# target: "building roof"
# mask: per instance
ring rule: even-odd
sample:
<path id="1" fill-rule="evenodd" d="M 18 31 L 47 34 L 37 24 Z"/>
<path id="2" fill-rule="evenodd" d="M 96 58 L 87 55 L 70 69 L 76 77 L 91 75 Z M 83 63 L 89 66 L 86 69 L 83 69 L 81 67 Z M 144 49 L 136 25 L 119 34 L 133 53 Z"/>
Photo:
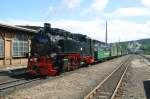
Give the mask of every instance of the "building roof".
<path id="1" fill-rule="evenodd" d="M 30 29 L 22 27 L 10 25 L 0 23 L 0 27 L 12 29 L 24 31 L 28 32 L 37 33 L 37 30 Z"/>
<path id="2" fill-rule="evenodd" d="M 15 26 L 24 28 L 29 29 L 35 30 L 38 31 L 38 30 L 44 28 L 40 26 L 36 26 L 26 25 L 15 25 Z"/>

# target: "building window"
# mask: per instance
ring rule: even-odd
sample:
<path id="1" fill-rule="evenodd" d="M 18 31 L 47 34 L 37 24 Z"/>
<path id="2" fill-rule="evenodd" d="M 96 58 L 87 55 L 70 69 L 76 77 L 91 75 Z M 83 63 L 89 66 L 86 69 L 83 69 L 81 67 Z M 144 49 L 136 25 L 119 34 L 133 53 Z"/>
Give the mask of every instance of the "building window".
<path id="1" fill-rule="evenodd" d="M 0 39 L 0 58 L 4 57 L 4 40 Z"/>
<path id="2" fill-rule="evenodd" d="M 27 35 L 23 34 L 21 34 L 17 33 L 15 36 L 13 43 L 13 57 L 25 57 L 27 52 L 28 52 L 28 44 Z"/>

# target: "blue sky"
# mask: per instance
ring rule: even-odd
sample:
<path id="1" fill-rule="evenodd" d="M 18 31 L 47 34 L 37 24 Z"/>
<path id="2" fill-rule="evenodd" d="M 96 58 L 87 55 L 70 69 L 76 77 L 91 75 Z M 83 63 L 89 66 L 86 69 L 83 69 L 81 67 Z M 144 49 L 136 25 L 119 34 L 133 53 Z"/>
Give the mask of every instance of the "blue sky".
<path id="1" fill-rule="evenodd" d="M 21 20 L 41 21 L 50 20 L 65 19 L 69 19 L 88 20 L 97 16 L 102 16 L 105 20 L 105 17 L 103 17 L 103 13 L 98 14 L 96 13 L 89 13 L 89 15 L 87 16 L 83 16 L 79 14 L 82 10 L 87 9 L 94 0 L 81 0 L 81 6 L 79 6 L 76 8 L 72 9 L 65 7 L 62 3 L 63 0 L 10 0 L 2 0 L 0 6 L 1 17 L 0 18 L 2 20 L 12 19 Z M 106 13 L 110 13 L 115 10 L 119 8 L 126 7 L 139 7 L 139 6 L 143 7 L 141 3 L 137 1 L 140 1 L 141 0 L 110 0 L 107 5 L 107 6 L 104 11 Z M 48 13 L 50 14 L 46 15 L 46 13 L 49 9 L 49 7 L 53 7 L 53 9 L 54 11 Z M 68 1 L 72 1 L 70 0 L 65 0 Z M 60 7 L 61 6 L 63 7 Z"/>
<path id="2" fill-rule="evenodd" d="M 105 37 L 105 22 L 107 19 L 108 23 L 108 32 L 109 32 L 108 36 L 109 42 L 117 42 L 119 37 L 123 41 L 139 39 L 144 38 L 149 38 L 150 36 L 150 4 L 150 0 L 1 0 L 0 7 L 0 22 L 2 23 L 14 25 L 18 24 L 25 25 L 43 25 L 43 22 L 47 22 L 51 23 L 53 27 L 57 27 L 60 28 L 65 29 L 72 32 L 85 34 L 95 39 L 99 40 L 104 41 Z"/>

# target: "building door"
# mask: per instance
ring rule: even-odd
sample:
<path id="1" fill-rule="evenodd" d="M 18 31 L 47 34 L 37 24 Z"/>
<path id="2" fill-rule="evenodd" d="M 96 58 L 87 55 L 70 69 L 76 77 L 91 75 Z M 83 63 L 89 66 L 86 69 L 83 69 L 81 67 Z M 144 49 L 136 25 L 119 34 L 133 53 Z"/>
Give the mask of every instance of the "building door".
<path id="1" fill-rule="evenodd" d="M 5 45 L 5 64 L 7 65 L 11 65 L 11 58 L 12 54 L 11 51 L 12 49 L 11 45 L 12 41 L 10 40 L 6 40 Z"/>

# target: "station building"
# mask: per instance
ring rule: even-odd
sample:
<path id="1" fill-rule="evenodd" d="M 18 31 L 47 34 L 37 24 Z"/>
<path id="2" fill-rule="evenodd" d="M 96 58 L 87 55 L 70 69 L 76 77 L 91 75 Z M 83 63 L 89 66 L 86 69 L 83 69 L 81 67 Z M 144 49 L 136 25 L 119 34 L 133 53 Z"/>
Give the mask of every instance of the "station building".
<path id="1" fill-rule="evenodd" d="M 37 31 L 32 29 L 23 28 L 23 27 L 7 25 L 3 24 L 0 24 L 0 68 L 10 66 L 16 66 L 23 65 L 27 65 L 27 62 L 28 60 L 26 56 L 26 53 L 29 52 L 30 48 L 30 45 L 31 39 L 33 36 Z"/>

